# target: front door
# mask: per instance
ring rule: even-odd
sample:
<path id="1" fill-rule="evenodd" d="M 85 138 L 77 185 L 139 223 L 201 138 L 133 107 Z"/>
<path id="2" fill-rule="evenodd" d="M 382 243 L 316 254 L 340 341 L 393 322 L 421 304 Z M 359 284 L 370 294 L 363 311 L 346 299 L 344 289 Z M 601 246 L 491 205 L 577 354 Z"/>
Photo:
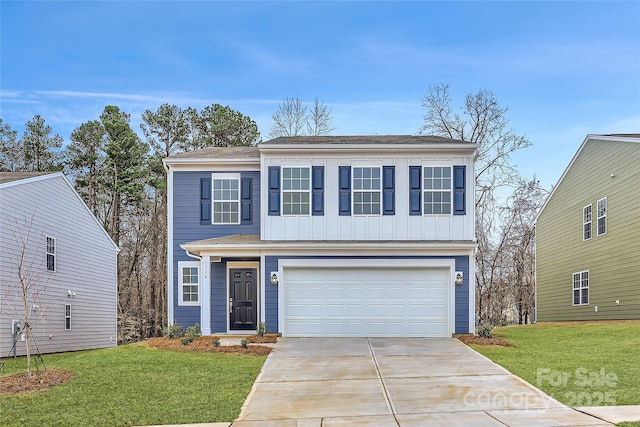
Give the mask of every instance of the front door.
<path id="1" fill-rule="evenodd" d="M 253 268 L 230 268 L 229 272 L 230 288 L 229 293 L 230 297 L 229 304 L 230 319 L 229 326 L 231 330 L 255 330 L 257 327 L 257 269 Z"/>

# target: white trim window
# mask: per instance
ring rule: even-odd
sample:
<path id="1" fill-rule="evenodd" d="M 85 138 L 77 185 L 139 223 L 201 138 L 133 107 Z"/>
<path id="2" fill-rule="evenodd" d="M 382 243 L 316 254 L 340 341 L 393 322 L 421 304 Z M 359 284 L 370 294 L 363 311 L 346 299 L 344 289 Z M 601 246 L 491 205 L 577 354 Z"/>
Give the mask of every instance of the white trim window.
<path id="1" fill-rule="evenodd" d="M 424 201 L 423 211 L 425 215 L 450 215 L 452 212 L 452 167 L 424 167 L 424 177 L 423 181 Z"/>
<path id="2" fill-rule="evenodd" d="M 238 175 L 232 175 L 214 174 L 212 187 L 213 197 L 213 224 L 240 224 L 240 179 Z"/>
<path id="3" fill-rule="evenodd" d="M 607 198 L 604 198 L 597 201 L 597 235 L 600 236 L 606 234 L 607 230 Z"/>
<path id="4" fill-rule="evenodd" d="M 46 236 L 46 267 L 47 271 L 56 272 L 56 239 L 52 237 Z"/>
<path id="5" fill-rule="evenodd" d="M 583 208 L 583 241 L 590 240 L 592 236 L 592 205 L 588 205 Z"/>
<path id="6" fill-rule="evenodd" d="M 573 306 L 584 305 L 589 305 L 589 270 L 573 273 Z"/>
<path id="7" fill-rule="evenodd" d="M 381 215 L 381 167 L 353 167 L 353 215 Z"/>
<path id="8" fill-rule="evenodd" d="M 282 167 L 282 215 L 296 215 L 301 216 L 310 214 L 310 196 L 311 188 L 310 167 Z"/>
<path id="9" fill-rule="evenodd" d="M 71 306 L 70 304 L 66 304 L 65 307 L 65 330 L 71 330 Z"/>
<path id="10" fill-rule="evenodd" d="M 178 305 L 183 306 L 192 306 L 200 304 L 200 263 L 197 261 L 180 261 L 178 264 Z"/>

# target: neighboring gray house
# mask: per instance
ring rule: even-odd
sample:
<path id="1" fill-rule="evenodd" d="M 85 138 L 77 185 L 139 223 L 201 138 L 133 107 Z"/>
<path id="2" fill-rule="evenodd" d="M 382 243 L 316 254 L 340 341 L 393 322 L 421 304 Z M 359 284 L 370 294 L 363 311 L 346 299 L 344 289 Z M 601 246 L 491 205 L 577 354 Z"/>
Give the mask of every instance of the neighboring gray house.
<path id="1" fill-rule="evenodd" d="M 1 172 L 0 177 L 0 357 L 6 356 L 14 343 L 13 323 L 23 317 L 24 308 L 17 268 L 23 250 L 22 272 L 29 285 L 28 300 L 33 335 L 40 353 L 48 353 L 108 347 L 117 345 L 117 260 L 118 248 L 62 173 L 35 172 L 13 173 Z M 25 344 L 17 334 L 17 355 L 24 354 Z"/>

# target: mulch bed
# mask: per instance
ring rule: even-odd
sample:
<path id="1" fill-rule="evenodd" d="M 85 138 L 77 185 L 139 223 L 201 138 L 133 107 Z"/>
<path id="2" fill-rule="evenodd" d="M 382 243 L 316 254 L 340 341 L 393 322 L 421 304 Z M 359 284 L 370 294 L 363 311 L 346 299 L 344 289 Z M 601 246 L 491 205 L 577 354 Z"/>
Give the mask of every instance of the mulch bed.
<path id="1" fill-rule="evenodd" d="M 200 336 L 187 345 L 183 345 L 179 339 L 171 339 L 167 337 L 154 338 L 144 341 L 145 345 L 166 350 L 187 351 L 191 351 L 213 353 L 233 353 L 253 355 L 267 355 L 271 352 L 272 348 L 268 346 L 256 345 L 249 345 L 246 349 L 240 345 L 214 347 L 213 342 L 216 338 L 225 339 L 228 337 Z M 266 335 L 262 337 L 254 336 L 247 336 L 245 339 L 252 343 L 275 343 L 277 339 L 277 335 Z"/>
<path id="2" fill-rule="evenodd" d="M 61 369 L 49 369 L 38 373 L 32 372 L 32 376 L 28 378 L 26 372 L 0 378 L 0 395 L 7 394 L 16 394 L 42 390 L 56 385 L 63 384 L 70 380 L 74 375 L 72 372 Z"/>
<path id="3" fill-rule="evenodd" d="M 470 344 L 486 346 L 516 347 L 502 338 L 497 337 L 487 338 L 483 338 L 472 335 L 462 335 L 457 337 L 459 340 L 468 345 Z"/>

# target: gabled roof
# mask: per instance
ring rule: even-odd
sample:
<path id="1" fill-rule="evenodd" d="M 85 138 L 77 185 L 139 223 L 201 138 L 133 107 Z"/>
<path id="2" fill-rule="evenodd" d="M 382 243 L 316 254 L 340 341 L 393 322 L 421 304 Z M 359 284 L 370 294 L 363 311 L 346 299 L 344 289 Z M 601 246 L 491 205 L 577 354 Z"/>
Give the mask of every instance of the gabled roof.
<path id="1" fill-rule="evenodd" d="M 330 150 L 353 150 L 368 149 L 383 150 L 390 146 L 396 149 L 452 149 L 475 150 L 479 145 L 463 141 L 435 136 L 417 135 L 362 135 L 358 136 L 308 136 L 280 137 L 260 143 L 256 146 L 210 147 L 178 154 L 168 157 L 163 160 L 164 165 L 185 164 L 220 163 L 251 163 L 260 164 L 260 152 L 266 150 L 276 150 L 319 149 L 323 147 Z"/>
<path id="2" fill-rule="evenodd" d="M 600 142 L 604 143 L 611 142 L 619 142 L 640 144 L 640 134 L 606 134 L 602 135 L 594 134 L 588 134 L 559 179 L 547 198 L 544 204 L 538 213 L 534 221 L 536 223 L 549 202 L 573 165 L 582 152 L 588 142 Z"/>
<path id="3" fill-rule="evenodd" d="M 449 144 L 472 144 L 470 142 L 429 135 L 357 135 L 355 136 L 304 136 L 280 137 L 260 143 L 259 146 L 264 146 L 286 144 L 319 144 L 342 145 L 349 144 L 399 145 L 440 144 L 446 143 Z"/>
<path id="4" fill-rule="evenodd" d="M 260 156 L 258 146 L 234 146 L 232 147 L 208 147 L 201 149 L 182 153 L 171 156 L 166 159 L 203 158 L 207 158 L 212 157 L 224 159 L 252 159 L 259 160 Z"/>
<path id="5" fill-rule="evenodd" d="M 0 172 L 0 189 L 5 189 L 11 187 L 16 187 L 43 180 L 59 178 L 63 180 L 67 186 L 77 198 L 98 227 L 111 243 L 116 251 L 119 253 L 120 249 L 93 213 L 65 175 L 61 172 Z"/>
<path id="6" fill-rule="evenodd" d="M 48 172 L 0 172 L 0 184 L 2 184 L 21 180 L 55 173 L 57 172 L 46 171 Z"/>

